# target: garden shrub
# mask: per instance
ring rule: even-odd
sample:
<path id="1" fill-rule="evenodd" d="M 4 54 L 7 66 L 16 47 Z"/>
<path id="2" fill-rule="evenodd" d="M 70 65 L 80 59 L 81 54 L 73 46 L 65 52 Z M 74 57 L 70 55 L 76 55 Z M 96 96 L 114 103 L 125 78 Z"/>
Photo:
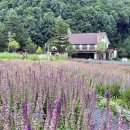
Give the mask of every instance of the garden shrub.
<path id="1" fill-rule="evenodd" d="M 96 86 L 96 91 L 99 95 L 104 96 L 105 94 L 105 87 L 104 87 L 102 82 L 99 82 Z"/>
<path id="2" fill-rule="evenodd" d="M 121 91 L 121 96 L 124 101 L 129 109 L 130 107 L 130 88 L 126 89 Z"/>
<path id="3" fill-rule="evenodd" d="M 64 61 L 68 59 L 68 58 L 63 56 L 59 56 L 55 55 L 56 56 L 50 56 L 49 60 L 54 61 Z"/>
<path id="4" fill-rule="evenodd" d="M 28 57 L 28 59 L 34 61 L 39 60 L 38 55 L 36 54 L 29 54 Z"/>
<path id="5" fill-rule="evenodd" d="M 112 106 L 111 106 L 113 114 L 116 115 L 118 115 L 118 113 L 115 105 L 114 105 Z"/>
<path id="6" fill-rule="evenodd" d="M 38 49 L 36 51 L 37 54 L 42 54 L 43 52 L 42 48 L 39 46 L 38 45 Z"/>
<path id="7" fill-rule="evenodd" d="M 115 102 L 120 106 L 125 107 L 125 103 L 123 99 L 117 99 Z"/>
<path id="8" fill-rule="evenodd" d="M 117 82 L 112 82 L 114 83 L 110 83 L 106 85 L 106 89 L 110 91 L 110 94 L 111 98 L 119 98 L 120 94 L 120 84 Z"/>
<path id="9" fill-rule="evenodd" d="M 99 106 L 100 107 L 106 107 L 106 99 L 104 97 L 101 101 L 100 99 Z"/>

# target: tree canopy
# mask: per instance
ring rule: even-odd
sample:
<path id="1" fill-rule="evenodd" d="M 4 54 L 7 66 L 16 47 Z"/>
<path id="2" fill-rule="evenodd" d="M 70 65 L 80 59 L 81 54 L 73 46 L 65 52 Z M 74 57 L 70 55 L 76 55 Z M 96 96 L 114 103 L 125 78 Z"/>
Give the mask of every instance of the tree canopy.
<path id="1" fill-rule="evenodd" d="M 106 47 L 106 43 L 104 41 L 100 41 L 97 45 L 97 47 L 96 51 L 100 53 L 101 53 L 105 52 L 107 48 Z"/>
<path id="2" fill-rule="evenodd" d="M 124 48 L 128 52 L 125 45 L 129 46 L 130 32 L 130 0 L 31 0 L 0 0 L 0 51 L 4 51 L 7 47 L 8 39 L 8 32 L 14 33 L 16 34 L 15 39 L 20 45 L 22 51 L 26 46 L 28 38 L 31 38 L 32 42 L 38 46 L 43 47 L 47 41 L 55 35 L 55 28 L 59 15 L 63 20 L 64 22 L 68 24 L 72 31 L 73 32 L 99 32 L 97 31 L 107 32 L 109 38 L 111 43 L 111 46 L 119 48 Z"/>

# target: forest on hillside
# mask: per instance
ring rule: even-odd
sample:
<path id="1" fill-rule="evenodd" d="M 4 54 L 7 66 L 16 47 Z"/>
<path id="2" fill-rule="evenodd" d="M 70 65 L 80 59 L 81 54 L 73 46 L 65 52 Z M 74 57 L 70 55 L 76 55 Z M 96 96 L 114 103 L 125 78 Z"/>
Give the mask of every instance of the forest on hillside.
<path id="1" fill-rule="evenodd" d="M 130 0 L 0 0 L 0 51 L 6 51 L 8 44 L 8 33 L 10 32 L 15 35 L 14 38 L 20 45 L 20 49 L 23 50 L 27 46 L 29 42 L 31 42 L 39 46 L 43 47 L 48 40 L 53 37 L 55 32 L 54 28 L 58 18 L 62 18 L 65 23 L 68 24 L 72 32 L 80 33 L 81 32 L 96 32 L 100 31 L 107 32 L 112 47 L 116 47 L 121 50 L 126 51 L 130 56 Z"/>

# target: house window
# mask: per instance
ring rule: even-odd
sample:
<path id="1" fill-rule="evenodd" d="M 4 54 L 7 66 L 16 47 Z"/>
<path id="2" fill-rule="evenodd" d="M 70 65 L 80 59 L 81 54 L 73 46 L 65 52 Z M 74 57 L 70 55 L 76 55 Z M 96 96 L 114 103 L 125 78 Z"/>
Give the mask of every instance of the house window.
<path id="1" fill-rule="evenodd" d="M 95 50 L 95 45 L 89 45 L 89 50 Z"/>
<path id="2" fill-rule="evenodd" d="M 87 45 L 82 45 L 82 49 L 85 50 L 87 50 Z"/>
<path id="3" fill-rule="evenodd" d="M 80 45 L 74 45 L 74 49 L 79 50 L 80 49 Z"/>

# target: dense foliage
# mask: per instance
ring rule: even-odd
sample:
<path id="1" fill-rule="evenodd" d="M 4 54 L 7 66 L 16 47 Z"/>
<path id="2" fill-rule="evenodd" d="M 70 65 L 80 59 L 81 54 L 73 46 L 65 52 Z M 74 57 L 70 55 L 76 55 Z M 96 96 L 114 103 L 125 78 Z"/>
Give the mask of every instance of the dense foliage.
<path id="1" fill-rule="evenodd" d="M 28 38 L 30 37 L 35 44 L 42 47 L 54 34 L 54 28 L 57 17 L 61 16 L 65 22 L 69 25 L 73 32 L 93 32 L 104 31 L 108 33 L 109 38 L 111 42 L 111 46 L 113 46 L 126 49 L 127 52 L 129 52 L 130 45 L 129 41 L 130 27 L 130 0 L 31 0 L 33 1 L 27 0 L 0 0 L 0 52 L 6 49 L 8 40 L 7 35 L 9 31 L 16 34 L 15 39 L 18 43 L 19 42 L 22 49 L 25 47 Z"/>

